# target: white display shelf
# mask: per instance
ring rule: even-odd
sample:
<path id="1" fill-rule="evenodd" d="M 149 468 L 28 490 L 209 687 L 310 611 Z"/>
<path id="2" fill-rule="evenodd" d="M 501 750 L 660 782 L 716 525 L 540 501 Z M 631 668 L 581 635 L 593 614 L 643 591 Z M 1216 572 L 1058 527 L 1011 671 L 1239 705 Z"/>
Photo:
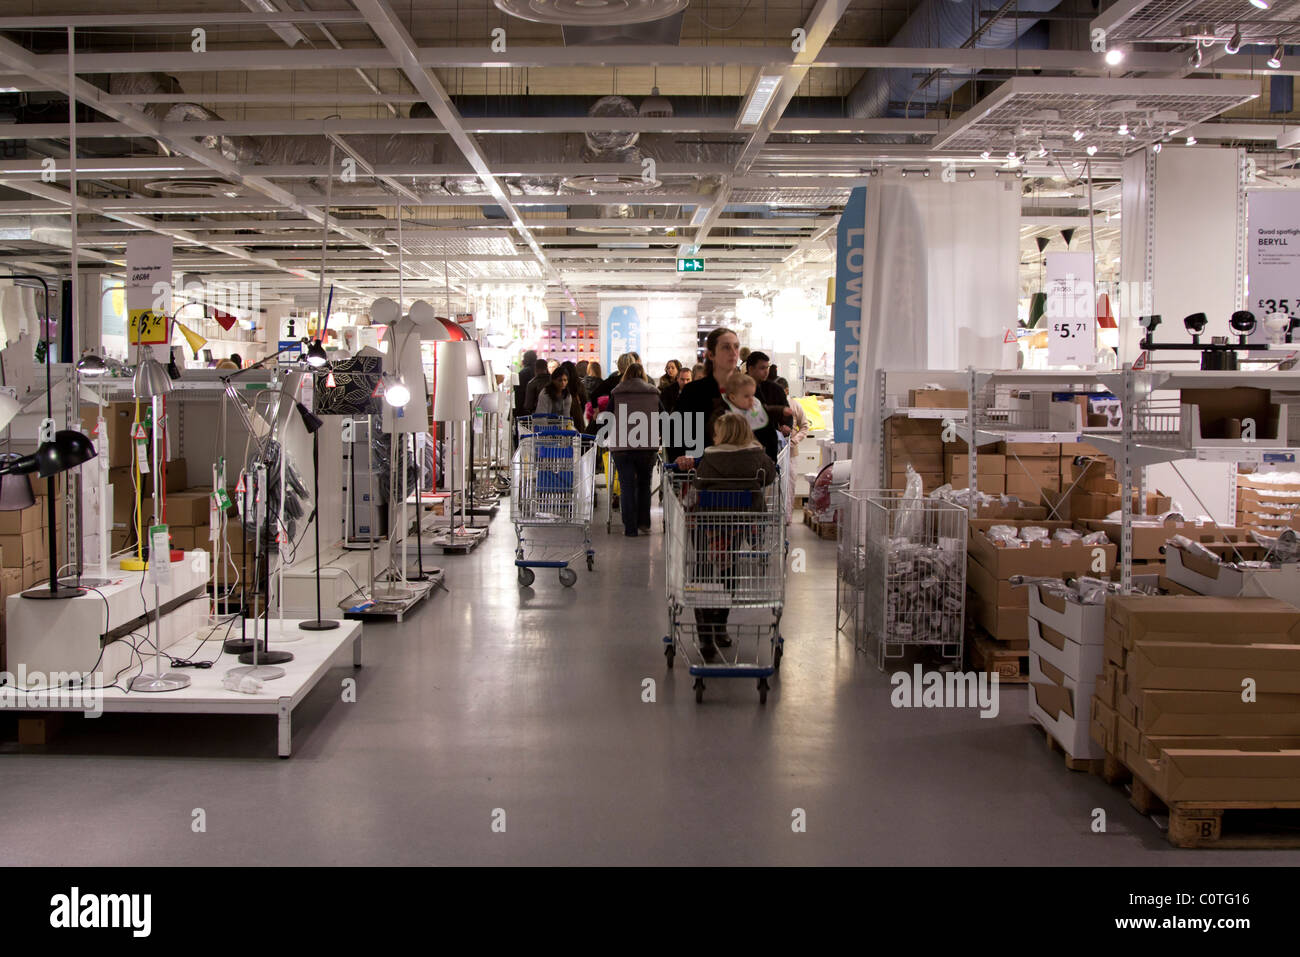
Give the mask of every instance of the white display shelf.
<path id="1" fill-rule="evenodd" d="M 284 620 L 283 627 L 275 620 L 270 621 L 270 646 L 291 651 L 295 659 L 280 666 L 285 676 L 265 682 L 261 691 L 251 695 L 225 689 L 221 684 L 227 670 L 241 665 L 236 655 L 222 654 L 210 669 L 184 669 L 192 684 L 177 691 L 157 693 L 126 692 L 118 688 L 104 689 L 95 703 L 106 713 L 275 715 L 277 719 L 277 754 L 284 759 L 292 754 L 292 713 L 330 668 L 346 662 L 342 653 L 351 647 L 353 667 L 361 667 L 361 623 L 343 620 L 336 630 L 317 632 L 301 631 L 298 620 Z M 3 698 L 4 708 L 19 711 L 87 711 L 86 703 L 50 703 L 38 692 L 14 692 Z M 282 634 L 296 639 L 284 645 L 276 640 Z M 180 652 L 188 651 L 188 640 L 178 643 Z M 202 647 L 218 650 L 211 639 Z M 146 670 L 153 668 L 151 658 L 146 658 Z M 205 651 L 197 650 L 195 654 L 201 658 Z M 218 637 L 225 630 L 224 625 L 217 631 Z M 254 622 L 247 623 L 251 634 Z"/>

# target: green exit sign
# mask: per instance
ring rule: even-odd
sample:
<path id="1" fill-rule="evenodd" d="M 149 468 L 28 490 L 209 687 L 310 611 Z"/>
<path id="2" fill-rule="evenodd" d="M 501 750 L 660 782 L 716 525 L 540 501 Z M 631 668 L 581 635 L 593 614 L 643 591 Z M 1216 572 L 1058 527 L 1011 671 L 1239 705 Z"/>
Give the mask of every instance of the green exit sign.
<path id="1" fill-rule="evenodd" d="M 705 260 L 702 258 L 677 258 L 677 273 L 698 272 L 703 272 L 705 268 Z"/>

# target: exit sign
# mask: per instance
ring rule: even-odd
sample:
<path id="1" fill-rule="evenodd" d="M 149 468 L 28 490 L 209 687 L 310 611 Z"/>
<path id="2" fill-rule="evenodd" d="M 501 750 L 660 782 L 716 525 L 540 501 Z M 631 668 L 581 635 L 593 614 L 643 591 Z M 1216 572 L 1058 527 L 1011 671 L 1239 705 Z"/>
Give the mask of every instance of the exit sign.
<path id="1" fill-rule="evenodd" d="M 705 260 L 702 258 L 677 258 L 677 273 L 698 272 L 703 272 L 705 268 Z"/>

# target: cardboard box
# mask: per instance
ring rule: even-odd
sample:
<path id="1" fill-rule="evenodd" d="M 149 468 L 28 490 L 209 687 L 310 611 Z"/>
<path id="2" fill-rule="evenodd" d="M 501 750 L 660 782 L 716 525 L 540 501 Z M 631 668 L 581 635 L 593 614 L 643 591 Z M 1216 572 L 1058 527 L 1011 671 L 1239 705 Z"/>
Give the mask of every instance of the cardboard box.
<path id="1" fill-rule="evenodd" d="M 205 492 L 184 491 L 168 494 L 166 500 L 166 516 L 168 524 L 174 526 L 207 527 L 209 523 L 210 495 Z"/>
<path id="2" fill-rule="evenodd" d="M 1029 646 L 1028 614 L 1027 607 L 1016 607 L 998 606 L 972 593 L 968 598 L 968 613 L 973 615 L 974 619 L 990 636 L 1014 649 L 1021 650 L 1028 650 Z"/>
<path id="3" fill-rule="evenodd" d="M 977 454 L 976 461 L 977 477 L 989 475 L 1006 475 L 1006 457 L 997 453 L 984 454 Z M 968 476 L 970 457 L 966 454 L 948 454 L 945 459 L 945 468 L 948 475 Z"/>
<path id="4" fill-rule="evenodd" d="M 1162 560 L 1166 542 L 1175 535 L 1181 535 L 1199 543 L 1210 544 L 1228 542 L 1244 542 L 1248 540 L 1247 530 L 1237 527 L 1218 527 L 1211 523 L 1201 524 L 1171 521 L 1163 523 L 1135 518 L 1132 525 L 1133 543 L 1133 560 Z M 1119 542 L 1122 534 L 1122 523 L 1091 519 L 1079 519 L 1080 526 L 1090 531 L 1104 531 L 1112 541 Z"/>
<path id="5" fill-rule="evenodd" d="M 48 529 L 42 527 L 19 535 L 8 535 L 0 536 L 0 561 L 6 567 L 20 568 L 25 565 L 34 564 L 42 559 L 48 560 Z"/>
<path id="6" fill-rule="evenodd" d="M 22 572 L 21 568 L 0 567 L 0 592 L 5 600 L 12 595 L 18 594 L 22 589 Z"/>
<path id="7" fill-rule="evenodd" d="M 1004 460 L 1004 470 L 1007 475 L 1021 475 L 1045 481 L 1056 481 L 1059 485 L 1060 474 L 1058 457 L 1009 457 Z"/>
<path id="8" fill-rule="evenodd" d="M 1126 595 L 1108 597 L 1106 631 L 1107 640 L 1115 639 L 1127 652 L 1139 641 L 1200 642 L 1243 645 L 1258 644 L 1300 644 L 1300 610 L 1285 602 L 1267 598 L 1234 598 Z"/>
<path id="9" fill-rule="evenodd" d="M 48 526 L 48 507 L 44 501 L 39 501 L 35 504 L 19 511 L 0 511 L 0 536 L 15 536 L 37 531 Z"/>
<path id="10" fill-rule="evenodd" d="M 923 486 L 923 491 L 927 494 L 934 489 L 945 484 L 942 472 L 928 471 L 922 472 L 918 470 Z M 906 488 L 907 475 L 905 470 L 891 472 L 889 488 L 901 490 Z"/>
<path id="11" fill-rule="evenodd" d="M 1060 445 L 1060 456 L 1064 457 L 1085 456 L 1100 456 L 1101 454 L 1098 448 L 1088 443 L 1078 442 L 1062 442 Z"/>
<path id="12" fill-rule="evenodd" d="M 50 575 L 48 557 L 33 564 L 21 566 L 22 586 L 23 591 L 41 582 L 48 582 Z"/>
<path id="13" fill-rule="evenodd" d="M 1240 387 L 1236 388 L 1188 389 L 1181 390 L 1180 406 L 1195 408 L 1195 414 L 1189 414 L 1189 410 L 1184 410 L 1180 416 L 1185 428 L 1192 427 L 1191 439 L 1240 440 L 1242 423 L 1249 418 L 1256 422 L 1256 440 L 1277 439 L 1281 407 L 1271 402 L 1270 390 L 1263 388 Z M 1199 432 L 1194 431 L 1199 424 Z"/>
<path id="14" fill-rule="evenodd" d="M 1095 694 L 1090 700 L 1091 710 L 1091 718 L 1090 729 L 1092 740 L 1109 753 L 1115 753 L 1117 749 L 1118 731 L 1118 714 L 1106 703 Z"/>
<path id="15" fill-rule="evenodd" d="M 1163 752 L 1173 749 L 1196 749 L 1210 747 L 1241 751 L 1268 751 L 1300 749 L 1300 736 L 1288 735 L 1266 736 L 1214 735 L 1144 735 L 1134 727 L 1126 728 L 1122 723 L 1119 727 L 1121 737 L 1132 745 L 1135 756 L 1152 761 L 1159 760 Z"/>
<path id="16" fill-rule="evenodd" d="M 1092 569 L 1095 549 L 1101 548 L 1104 556 L 1106 573 L 1115 565 L 1116 545 L 1091 546 L 1080 543 L 1066 544 L 1050 541 L 1031 544 L 1022 548 L 1000 548 L 985 534 L 993 524 L 1007 524 L 1019 527 L 1029 524 L 1045 527 L 1052 530 L 1070 527 L 1070 523 L 1055 521 L 1014 522 L 1001 520 L 971 519 L 968 539 L 968 552 L 997 579 L 1008 579 L 1013 575 L 1021 574 L 1030 576 L 1097 575 Z"/>
<path id="17" fill-rule="evenodd" d="M 1030 693 L 1028 708 L 1030 716 L 1043 726 L 1070 756 L 1077 759 L 1096 759 L 1103 756 L 1103 750 L 1091 739 L 1091 700 L 1093 693 L 1093 683 L 1079 683 L 1036 657 L 1030 656 Z"/>
<path id="18" fill-rule="evenodd" d="M 112 402 L 105 410 L 106 429 L 109 446 L 109 467 L 114 468 L 130 466 L 134 460 L 135 453 L 131 434 L 136 415 L 134 402 Z M 141 417 L 145 415 L 145 406 L 142 406 Z"/>
<path id="19" fill-rule="evenodd" d="M 1192 596 L 1199 596 L 1200 593 L 1170 580 L 1166 577 L 1161 577 L 1158 582 L 1158 586 L 1161 592 L 1169 595 Z"/>
<path id="20" fill-rule="evenodd" d="M 1135 762 L 1142 757 L 1142 748 L 1143 736 L 1133 723 L 1116 711 L 1116 742 L 1117 748 L 1114 753 L 1127 765 L 1131 762 Z"/>
<path id="21" fill-rule="evenodd" d="M 1060 455 L 1060 443 L 1025 442 L 1006 441 L 997 443 L 996 450 L 1001 453 L 1006 455 L 1010 460 L 1014 457 L 1022 459 L 1029 458 L 1050 458 L 1054 460 L 1058 459 Z M 1008 469 L 1013 468 L 1014 462 L 1008 461 Z"/>
<path id="22" fill-rule="evenodd" d="M 169 526 L 169 531 L 173 547 L 185 551 L 195 550 L 196 545 L 196 529 L 192 527 Z M 206 526 L 203 530 L 206 541 Z"/>
<path id="23" fill-rule="evenodd" d="M 1029 477 L 1014 471 L 1014 464 L 1008 466 L 1013 470 L 1006 475 L 1006 494 L 1015 496 L 1023 501 L 1037 504 L 1043 501 L 1043 492 L 1059 492 L 1059 477 L 1054 478 L 1040 477 Z"/>
<path id="24" fill-rule="evenodd" d="M 929 390 L 914 390 L 909 390 L 909 405 L 914 408 L 968 409 L 969 405 L 968 393 L 963 390 L 949 390 L 945 389 Z"/>
<path id="25" fill-rule="evenodd" d="M 1300 801 L 1300 750 L 1246 751 L 1227 749 L 1208 743 L 1206 747 L 1191 749 L 1166 749 L 1156 764 L 1157 781 L 1153 785 L 1164 801 L 1182 802 Z"/>
<path id="26" fill-rule="evenodd" d="M 1018 503 L 1005 502 L 992 502 L 968 511 L 972 518 L 985 519 L 997 519 L 1001 521 L 1010 520 L 1014 522 L 1032 522 L 1039 523 L 1047 519 L 1047 510 L 1039 505 L 1026 505 Z"/>
<path id="27" fill-rule="evenodd" d="M 1300 603 L 1300 564 L 1283 565 L 1275 568 L 1232 568 L 1202 556 L 1171 546 L 1166 550 L 1168 579 L 1198 594 L 1227 597 L 1246 595 L 1253 597 L 1272 597 L 1295 604 Z"/>
<path id="28" fill-rule="evenodd" d="M 1026 587 L 1030 616 L 1075 642 L 1099 646 L 1104 643 L 1106 611 L 1104 604 L 1086 605 L 1051 592 L 1039 585 Z"/>
<path id="29" fill-rule="evenodd" d="M 1142 690 L 1135 725 L 1145 733 L 1267 736 L 1300 734 L 1300 694 L 1260 694 L 1254 702 L 1243 701 L 1240 690 L 1227 692 L 1168 690 Z"/>
<path id="30" fill-rule="evenodd" d="M 977 490 L 986 494 L 1000 496 L 1004 494 L 1006 477 L 1002 475 L 977 475 L 976 484 Z M 968 488 L 969 482 L 967 473 L 949 474 L 947 481 L 956 490 L 962 490 Z"/>
<path id="31" fill-rule="evenodd" d="M 1115 697 L 1115 690 L 1111 663 L 1103 661 L 1102 666 L 1102 671 L 1098 674 L 1094 688 L 1094 695 L 1113 709 Z"/>
<path id="32" fill-rule="evenodd" d="M 886 437 L 890 439 L 899 436 L 908 435 L 940 437 L 943 430 L 943 419 L 931 418 L 913 418 L 903 415 L 893 415 L 886 420 Z"/>
<path id="33" fill-rule="evenodd" d="M 933 453 L 917 454 L 903 454 L 891 455 L 889 463 L 891 473 L 904 473 L 909 465 L 918 472 L 928 474 L 943 475 L 943 461 L 942 454 L 937 451 Z"/>
<path id="34" fill-rule="evenodd" d="M 1244 677 L 1254 678 L 1258 694 L 1300 694 L 1300 645 L 1274 644 L 1243 645 L 1207 642 L 1166 642 L 1140 641 L 1127 653 L 1126 676 L 1130 687 L 1143 690 L 1178 690 L 1242 692 Z"/>
<path id="35" fill-rule="evenodd" d="M 1028 609 L 1030 586 L 1015 587 L 1007 580 L 997 578 L 972 556 L 967 554 L 967 585 L 979 598 L 995 606 L 1014 607 Z"/>
<path id="36" fill-rule="evenodd" d="M 889 448 L 892 456 L 921 456 L 926 457 L 944 454 L 944 447 L 940 436 L 928 434 L 922 435 L 903 434 L 894 436 L 890 440 Z"/>
<path id="37" fill-rule="evenodd" d="M 1031 617 L 1028 621 L 1029 649 L 1032 656 L 1078 682 L 1084 682 L 1095 685 L 1097 678 L 1103 671 L 1104 653 L 1103 644 L 1079 644 Z"/>

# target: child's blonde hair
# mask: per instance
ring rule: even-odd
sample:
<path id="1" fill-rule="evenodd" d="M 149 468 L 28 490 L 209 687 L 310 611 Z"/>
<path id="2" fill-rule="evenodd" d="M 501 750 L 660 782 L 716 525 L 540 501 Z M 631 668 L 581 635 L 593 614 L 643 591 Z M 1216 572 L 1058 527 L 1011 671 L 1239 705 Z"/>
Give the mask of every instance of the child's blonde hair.
<path id="1" fill-rule="evenodd" d="M 756 440 L 751 428 L 742 416 L 736 413 L 727 413 L 715 419 L 714 428 L 714 436 L 715 444 L 723 444 L 747 447 L 753 444 Z"/>
<path id="2" fill-rule="evenodd" d="M 751 376 L 744 372 L 737 370 L 730 375 L 726 381 L 725 393 L 729 395 L 738 393 L 742 387 L 750 386 L 756 389 L 756 382 Z"/>

